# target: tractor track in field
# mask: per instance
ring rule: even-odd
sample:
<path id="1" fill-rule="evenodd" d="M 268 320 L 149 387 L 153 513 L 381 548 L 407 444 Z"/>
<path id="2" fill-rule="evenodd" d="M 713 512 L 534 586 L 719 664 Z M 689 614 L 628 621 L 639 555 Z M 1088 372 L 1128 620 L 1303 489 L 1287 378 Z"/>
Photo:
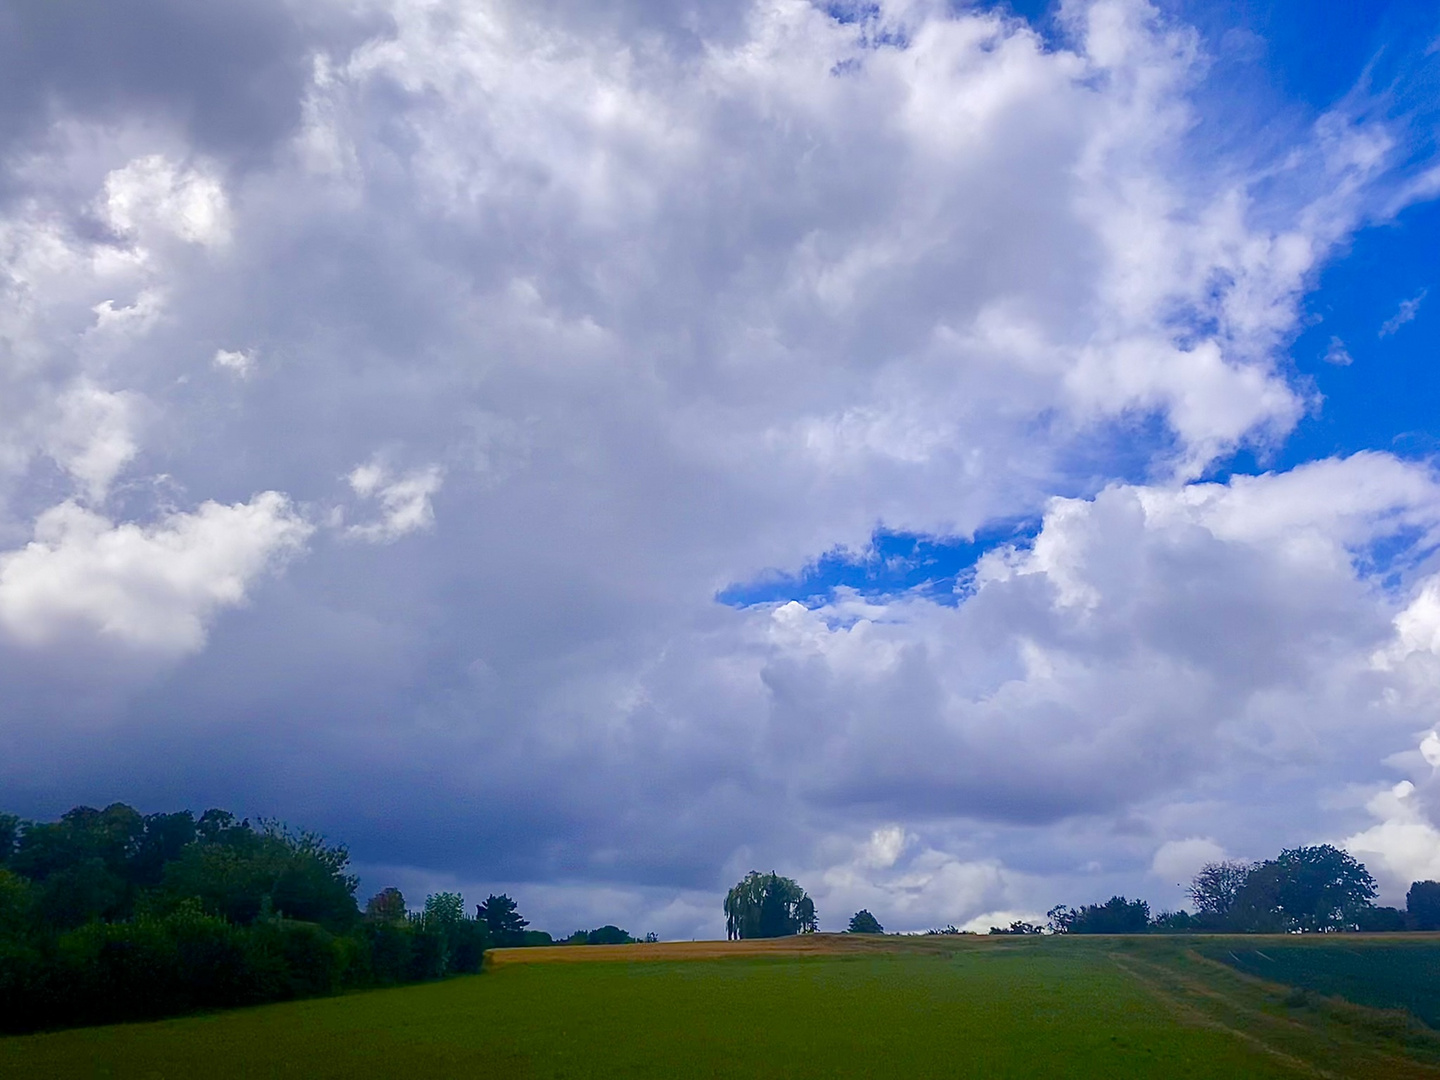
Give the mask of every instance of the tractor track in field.
<path id="1" fill-rule="evenodd" d="M 1385 1014 L 1346 1002 L 1306 997 L 1320 1005 L 1320 1011 L 1305 1011 L 1306 1023 L 1295 1013 L 1278 1014 L 1263 1007 L 1283 1000 L 1291 988 L 1249 976 L 1187 949 L 1168 962 L 1110 951 L 1109 959 L 1170 1008 L 1180 1021 L 1225 1031 L 1304 1075 L 1333 1080 L 1370 1080 L 1433 1080 L 1440 1077 L 1440 1066 L 1350 1040 L 1337 1041 L 1335 1028 L 1341 1025 L 1352 1034 L 1393 1020 Z M 1197 966 L 1198 972 L 1186 972 L 1177 961 Z M 1325 1068 L 1311 1057 L 1319 1056 L 1327 1063 Z"/>

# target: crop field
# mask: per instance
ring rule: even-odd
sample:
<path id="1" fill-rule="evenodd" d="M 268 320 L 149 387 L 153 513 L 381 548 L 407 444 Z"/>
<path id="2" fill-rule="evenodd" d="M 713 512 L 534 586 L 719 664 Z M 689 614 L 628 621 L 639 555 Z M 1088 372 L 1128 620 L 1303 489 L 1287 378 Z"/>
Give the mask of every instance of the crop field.
<path id="1" fill-rule="evenodd" d="M 1258 978 L 1204 953 L 1297 948 L 1285 939 L 861 937 L 819 936 L 764 942 L 572 947 L 496 951 L 482 974 L 435 983 L 165 1021 L 0 1039 L 0 1076 L 165 1078 L 366 1077 L 1090 1077 L 1125 1078 L 1344 1077 L 1440 1077 L 1440 1036 L 1406 1013 L 1375 1010 Z M 1328 942 L 1308 947 L 1312 966 L 1321 964 Z"/>
<path id="2" fill-rule="evenodd" d="M 1201 950 L 1207 954 L 1253 976 L 1326 995 L 1339 996 L 1356 1003 L 1382 1009 L 1405 1009 L 1432 1027 L 1440 1028 L 1440 942 L 1431 937 L 1427 940 L 1363 939 L 1338 943 L 1332 940 L 1281 942 L 1257 948 L 1238 941 L 1231 946 Z"/>

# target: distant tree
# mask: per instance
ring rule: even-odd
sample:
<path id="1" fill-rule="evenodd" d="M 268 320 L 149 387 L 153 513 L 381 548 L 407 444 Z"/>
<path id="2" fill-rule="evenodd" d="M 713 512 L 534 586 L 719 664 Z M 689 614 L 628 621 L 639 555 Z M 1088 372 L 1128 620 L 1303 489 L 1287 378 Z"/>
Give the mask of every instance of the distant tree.
<path id="1" fill-rule="evenodd" d="M 276 821 L 262 821 L 258 830 L 245 821 L 236 824 L 232 814 L 208 810 L 198 825 L 198 841 L 185 847 L 177 858 L 165 864 L 161 891 L 175 904 L 192 897 L 200 901 L 206 911 L 245 925 L 266 914 L 283 915 L 292 919 L 315 922 L 337 931 L 351 927 L 359 915 L 354 895 L 359 879 L 347 872 L 349 857 L 344 845 L 330 845 L 317 833 L 292 831 Z"/>
<path id="2" fill-rule="evenodd" d="M 1187 892 L 1196 905 L 1197 912 L 1221 919 L 1227 918 L 1234 908 L 1240 892 L 1252 867 L 1250 863 L 1232 860 L 1206 863 L 1192 881 Z"/>
<path id="3" fill-rule="evenodd" d="M 1230 918 L 1236 928 L 1255 931 L 1297 930 L 1313 932 L 1357 927 L 1361 912 L 1372 906 L 1377 890 L 1374 880 L 1364 866 L 1347 853 L 1328 844 L 1283 850 L 1277 858 L 1252 867 L 1236 896 Z"/>
<path id="4" fill-rule="evenodd" d="M 1073 910 L 1061 904 L 1047 913 L 1050 928 L 1054 933 L 1071 934 L 1115 934 L 1144 932 L 1149 928 L 1150 916 L 1148 904 L 1142 900 L 1131 901 L 1122 896 L 1114 896 L 1104 904 L 1088 905 Z"/>
<path id="5" fill-rule="evenodd" d="M 1413 882 L 1406 896 L 1407 911 L 1417 930 L 1433 930 L 1440 929 L 1440 882 L 1428 880 Z"/>
<path id="6" fill-rule="evenodd" d="M 852 915 L 846 932 L 856 934 L 884 934 L 884 928 L 874 916 L 865 908 Z"/>
<path id="7" fill-rule="evenodd" d="M 128 860 L 130 880 L 138 886 L 149 888 L 161 883 L 165 864 L 179 857 L 187 846 L 196 840 L 198 833 L 195 818 L 188 810 L 175 813 L 159 813 L 147 815 L 143 818 L 142 831 Z"/>
<path id="8" fill-rule="evenodd" d="M 15 850 L 20 834 L 22 823 L 21 819 L 16 815 L 0 813 L 0 868 L 7 866 Z"/>
<path id="9" fill-rule="evenodd" d="M 527 944 L 525 927 L 529 925 L 528 921 L 519 915 L 516 902 L 504 894 L 496 895 L 492 894 L 482 903 L 477 906 L 477 918 L 486 925 L 492 942 L 499 947 L 511 947 Z"/>
<path id="10" fill-rule="evenodd" d="M 19 937 L 29 929 L 34 921 L 36 901 L 35 889 L 27 880 L 0 867 L 0 942 Z M 5 983 L 5 976 L 0 973 L 0 987 Z M 0 962 L 3 962 L 4 950 L 0 948 Z"/>
<path id="11" fill-rule="evenodd" d="M 1191 932 L 1215 928 L 1207 923 L 1207 919 L 1194 915 L 1184 909 L 1177 911 L 1163 911 L 1153 917 L 1151 923 L 1151 929 L 1163 932 Z"/>
<path id="12" fill-rule="evenodd" d="M 443 892 L 427 896 L 423 911 L 423 917 L 426 922 L 445 927 L 450 927 L 458 924 L 465 920 L 465 903 L 461 893 Z"/>
<path id="13" fill-rule="evenodd" d="M 1404 931 L 1407 927 L 1405 913 L 1393 907 L 1368 906 L 1357 910 L 1355 922 L 1356 929 L 1365 932 L 1395 932 Z"/>
<path id="14" fill-rule="evenodd" d="M 604 945 L 627 944 L 633 943 L 635 939 L 624 930 L 612 924 L 608 924 L 588 932 L 586 936 L 586 944 L 593 945 Z"/>
<path id="15" fill-rule="evenodd" d="M 724 905 L 729 939 L 768 938 L 815 932 L 818 924 L 813 903 L 797 883 L 772 871 L 768 874 L 752 871 L 728 892 Z"/>
<path id="16" fill-rule="evenodd" d="M 58 928 L 75 927 L 92 920 L 122 918 L 130 914 L 134 893 L 128 862 L 144 833 L 144 818 L 131 807 L 116 802 L 102 810 L 81 806 L 69 810 L 55 823 L 26 823 L 18 831 L 8 868 L 32 881 L 40 890 L 39 909 L 45 922 Z"/>
<path id="17" fill-rule="evenodd" d="M 388 887 L 370 898 L 366 905 L 365 913 L 367 920 L 378 922 L 399 923 L 406 919 L 408 910 L 404 896 L 398 888 Z"/>
<path id="18" fill-rule="evenodd" d="M 479 919 L 467 918 L 464 898 L 458 893 L 442 892 L 427 896 L 423 910 L 418 919 L 419 942 L 429 964 L 437 968 L 436 974 L 478 971 L 484 952 L 491 938 L 486 923 Z"/>
<path id="19" fill-rule="evenodd" d="M 814 933 L 818 931 L 818 919 L 813 901 L 809 896 L 802 895 L 794 910 L 794 918 L 798 931 L 803 934 Z"/>
<path id="20" fill-rule="evenodd" d="M 988 932 L 993 935 L 1038 935 L 1044 933 L 1044 928 L 1036 924 L 1021 920 L 1015 920 L 1006 928 L 991 926 Z"/>

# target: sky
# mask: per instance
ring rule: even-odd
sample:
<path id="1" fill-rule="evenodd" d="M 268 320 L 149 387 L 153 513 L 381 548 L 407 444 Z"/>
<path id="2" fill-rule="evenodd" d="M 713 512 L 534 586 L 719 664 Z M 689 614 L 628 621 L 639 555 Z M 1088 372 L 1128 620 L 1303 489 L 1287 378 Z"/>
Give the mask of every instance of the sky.
<path id="1" fill-rule="evenodd" d="M 1027 2 L 701 0 L 141 0 L 121 6 L 0 2 L 0 806 L 36 819 L 119 800 L 149 811 L 218 806 L 316 829 L 349 846 L 362 890 L 509 892 L 535 926 L 560 934 L 608 922 L 667 938 L 720 936 L 723 892 L 750 868 L 796 877 L 831 931 L 866 907 L 890 930 L 998 924 L 1122 893 L 1173 910 L 1202 863 L 1333 842 L 1365 861 L 1391 904 L 1417 879 L 1440 878 L 1440 151 L 1440 16 L 1428 2 Z"/>

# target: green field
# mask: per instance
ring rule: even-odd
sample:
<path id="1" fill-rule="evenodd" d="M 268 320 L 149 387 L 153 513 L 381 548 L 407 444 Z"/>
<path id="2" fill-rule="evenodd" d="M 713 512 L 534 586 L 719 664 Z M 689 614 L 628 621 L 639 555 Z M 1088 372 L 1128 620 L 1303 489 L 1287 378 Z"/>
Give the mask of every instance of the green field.
<path id="1" fill-rule="evenodd" d="M 1440 1028 L 1440 942 L 1429 940 L 1360 939 L 1339 944 L 1321 939 L 1316 942 L 1268 943 L 1258 949 L 1236 941 L 1233 946 L 1201 950 L 1207 954 L 1254 976 L 1323 994 L 1339 996 L 1356 1003 L 1382 1009 L 1405 1009 L 1432 1027 Z"/>
<path id="2" fill-rule="evenodd" d="M 1184 939 L 813 938 L 801 955 L 749 947 L 677 946 L 508 951 L 484 974 L 437 983 L 167 1021 L 0 1039 L 0 1075 L 31 1078 L 73 1077 L 193 1078 L 320 1077 L 1147 1077 L 1440 1076 L 1440 1039 L 1415 1021 L 1268 985 L 1199 954 Z"/>

